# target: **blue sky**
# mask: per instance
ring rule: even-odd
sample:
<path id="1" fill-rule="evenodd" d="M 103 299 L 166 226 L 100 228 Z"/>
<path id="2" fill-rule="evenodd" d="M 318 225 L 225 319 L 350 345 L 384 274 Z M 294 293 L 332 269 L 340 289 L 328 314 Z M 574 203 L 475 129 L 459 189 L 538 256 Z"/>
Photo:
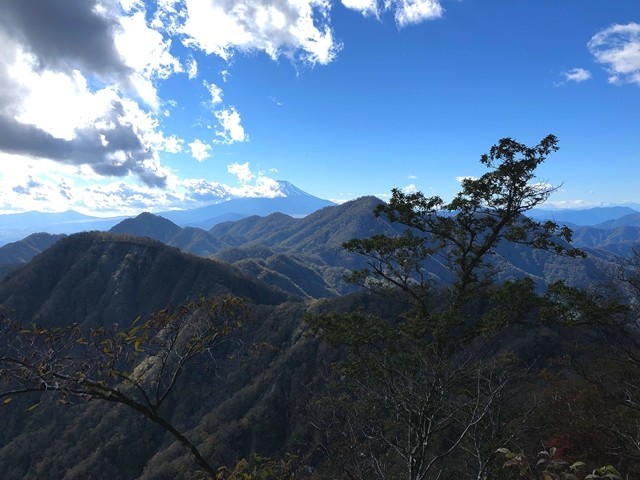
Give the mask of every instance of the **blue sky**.
<path id="1" fill-rule="evenodd" d="M 449 198 L 458 190 L 460 177 L 482 175 L 479 156 L 504 136 L 532 145 L 551 132 L 559 138 L 561 148 L 540 168 L 540 179 L 562 187 L 552 196 L 549 207 L 584 207 L 608 204 L 640 203 L 640 6 L 636 0 L 396 0 L 385 2 L 366 0 L 249 0 L 67 0 L 23 0 L 9 4 L 0 22 L 0 184 L 0 212 L 74 210 L 101 215 L 195 207 L 236 196 L 280 196 L 276 179 L 285 180 L 318 197 L 341 201 L 372 194 L 384 198 L 394 186 Z"/>

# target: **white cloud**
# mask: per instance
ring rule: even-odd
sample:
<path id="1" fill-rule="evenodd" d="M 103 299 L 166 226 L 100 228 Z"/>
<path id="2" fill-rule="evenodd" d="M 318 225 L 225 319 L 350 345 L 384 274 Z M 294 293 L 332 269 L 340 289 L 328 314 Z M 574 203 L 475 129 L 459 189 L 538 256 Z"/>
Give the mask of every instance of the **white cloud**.
<path id="1" fill-rule="evenodd" d="M 182 0 L 156 0 L 155 3 L 157 7 L 151 21 L 150 26 L 158 30 L 163 31 L 172 36 L 177 35 L 181 20 L 183 22 L 186 15 L 182 5 Z"/>
<path id="2" fill-rule="evenodd" d="M 182 181 L 180 187 L 184 189 L 186 198 L 192 205 L 201 205 L 215 203 L 219 202 L 230 197 L 232 194 L 229 186 L 215 182 L 203 180 L 204 179 L 189 179 Z"/>
<path id="3" fill-rule="evenodd" d="M 198 139 L 197 139 L 192 142 L 188 144 L 192 157 L 199 162 L 203 161 L 211 156 L 211 146 L 205 143 Z"/>
<path id="4" fill-rule="evenodd" d="M 228 172 L 236 176 L 241 186 L 233 187 L 229 187 L 230 194 L 235 197 L 249 197 L 272 198 L 285 196 L 281 189 L 279 182 L 261 172 L 254 173 L 251 169 L 249 163 L 235 163 L 227 165 Z"/>
<path id="5" fill-rule="evenodd" d="M 411 180 L 415 180 L 419 178 L 415 175 L 410 175 L 407 177 Z"/>
<path id="6" fill-rule="evenodd" d="M 119 2 L 121 6 L 125 12 L 129 12 L 137 10 L 142 9 L 144 8 L 144 4 L 143 0 L 119 0 Z"/>
<path id="7" fill-rule="evenodd" d="M 241 192 L 241 196 L 245 196 L 267 198 L 281 197 L 285 196 L 280 190 L 280 185 L 276 180 L 261 174 L 257 176 L 255 183 L 250 190 L 245 189 Z"/>
<path id="8" fill-rule="evenodd" d="M 527 185 L 535 190 L 542 192 L 546 191 L 550 191 L 554 189 L 554 187 L 552 184 L 545 182 L 538 182 L 530 184 Z"/>
<path id="9" fill-rule="evenodd" d="M 242 164 L 236 163 L 231 164 L 227 165 L 227 171 L 237 177 L 241 184 L 245 184 L 254 179 L 255 175 L 251 172 L 250 165 L 248 162 Z"/>
<path id="10" fill-rule="evenodd" d="M 629 23 L 624 25 L 615 24 L 595 34 L 587 44 L 589 50 L 597 62 L 604 65 L 609 74 L 609 82 L 615 84 L 634 83 L 640 85 L 640 23 Z"/>
<path id="11" fill-rule="evenodd" d="M 161 142 L 161 149 L 169 153 L 176 154 L 181 152 L 183 147 L 184 140 L 181 139 L 174 135 L 167 137 L 162 137 Z"/>
<path id="12" fill-rule="evenodd" d="M 210 95 L 211 99 L 211 105 L 215 106 L 221 103 L 223 94 L 222 89 L 215 84 L 210 83 L 205 80 L 203 84 L 208 91 Z"/>
<path id="13" fill-rule="evenodd" d="M 281 196 L 279 183 L 270 176 L 276 172 L 252 172 L 248 164 L 229 168 L 240 180 L 239 188 L 198 179 L 182 180 L 159 162 L 162 152 L 176 154 L 186 150 L 184 140 L 161 125 L 174 102 L 160 97 L 162 82 L 183 70 L 191 79 L 198 76 L 198 62 L 187 53 L 182 64 L 171 52 L 171 38 L 185 39 L 187 44 L 229 60 L 236 52 L 263 51 L 273 59 L 281 57 L 312 64 L 330 63 L 341 47 L 333 39 L 329 16 L 331 1 L 327 0 L 157 0 L 153 5 L 142 0 L 68 0 L 64 2 L 42 2 L 42 8 L 30 8 L 37 0 L 9 2 L 0 16 L 0 162 L 11 167 L 0 170 L 0 209 L 58 211 L 74 208 L 83 212 L 126 213 L 182 207 L 187 209 L 228 196 Z M 249 140 L 236 107 L 222 107 L 222 90 L 215 84 L 206 84 L 218 125 L 216 133 L 219 143 L 243 142 Z M 188 153 L 200 162 L 211 156 L 211 145 L 196 139 L 188 145 Z M 41 18 L 47 18 L 48 29 L 39 28 Z M 228 81 L 229 69 L 221 71 L 223 81 Z M 198 10 L 207 14 L 198 18 Z"/>
<path id="14" fill-rule="evenodd" d="M 378 17 L 380 12 L 379 4 L 378 0 L 342 0 L 342 3 L 346 8 L 358 11 L 363 15 L 366 16 L 372 15 Z"/>
<path id="15" fill-rule="evenodd" d="M 177 198 L 169 188 L 164 190 L 144 185 L 128 185 L 123 181 L 111 182 L 83 166 L 77 167 L 46 160 L 0 154 L 0 162 L 10 162 L 17 168 L 3 169 L 0 175 L 0 213 L 13 213 L 18 205 L 21 211 L 36 210 L 46 212 L 58 212 L 73 209 L 87 214 L 109 215 L 136 214 L 144 210 L 161 210 L 177 202 Z"/>
<path id="16" fill-rule="evenodd" d="M 66 72 L 39 69 L 33 56 L 26 53 L 19 47 L 15 47 L 14 62 L 4 63 L 5 75 L 0 70 L 0 83 L 5 94 L 12 93 L 6 101 L 0 101 L 0 121 L 4 135 L 0 135 L 0 151 L 52 159 L 62 163 L 77 165 L 86 164 L 102 175 L 125 176 L 132 173 L 148 184 L 161 185 L 166 181 L 166 172 L 159 164 L 157 150 L 173 151 L 179 146 L 179 138 L 165 138 L 158 128 L 158 123 L 152 114 L 144 112 L 136 102 L 121 96 L 116 86 L 108 86 L 95 91 L 90 91 L 88 79 L 77 70 Z"/>
<path id="17" fill-rule="evenodd" d="M 182 72 L 181 62 L 170 53 L 171 40 L 165 40 L 161 33 L 147 26 L 144 11 L 137 11 L 133 15 L 120 18 L 121 31 L 114 39 L 117 50 L 124 60 L 125 64 L 133 70 L 130 81 L 137 93 L 144 102 L 152 108 L 157 109 L 159 105 L 156 88 L 153 82 L 157 79 L 167 79 L 171 74 Z"/>
<path id="18" fill-rule="evenodd" d="M 583 82 L 591 78 L 591 74 L 589 71 L 582 68 L 574 68 L 565 72 L 562 72 L 562 76 L 565 78 L 565 82 L 570 82 L 570 81 L 578 83 Z"/>
<path id="19" fill-rule="evenodd" d="M 21 91 L 22 95 L 14 107 L 15 119 L 19 122 L 35 126 L 60 139 L 72 140 L 78 128 L 87 127 L 95 120 L 106 113 L 111 107 L 112 101 L 118 97 L 114 89 L 103 89 L 93 93 L 89 91 L 87 79 L 77 70 L 70 75 L 60 72 L 46 71 L 38 72 L 34 58 L 20 51 L 14 64 L 8 66 L 8 72 L 13 84 L 10 88 Z"/>
<path id="20" fill-rule="evenodd" d="M 414 183 L 408 185 L 403 188 L 404 193 L 409 194 L 417 193 L 419 191 Z"/>
<path id="21" fill-rule="evenodd" d="M 438 0 L 402 0 L 397 3 L 397 8 L 394 14 L 397 24 L 401 27 L 413 24 L 417 24 L 427 20 L 439 18 L 443 16 L 443 10 Z"/>
<path id="22" fill-rule="evenodd" d="M 457 182 L 461 183 L 465 181 L 466 180 L 476 180 L 476 177 L 472 176 L 458 176 L 455 178 Z"/>
<path id="23" fill-rule="evenodd" d="M 187 62 L 187 71 L 188 77 L 189 79 L 193 79 L 197 78 L 198 74 L 198 64 L 196 60 L 192 57 L 189 57 L 188 61 Z"/>
<path id="24" fill-rule="evenodd" d="M 596 202 L 580 199 L 575 199 L 573 200 L 547 200 L 543 205 L 544 208 L 550 208 L 559 210 L 566 209 L 583 209 L 596 207 L 611 206 L 611 204 L 604 203 L 600 202 Z"/>
<path id="25" fill-rule="evenodd" d="M 239 142 L 246 142 L 249 138 L 242 125 L 240 115 L 234 107 L 224 108 L 213 113 L 223 129 L 216 131 L 216 135 L 222 138 L 221 143 L 229 144 Z"/>
<path id="26" fill-rule="evenodd" d="M 342 4 L 349 9 L 355 10 L 366 16 L 372 15 L 379 18 L 383 13 L 392 12 L 396 22 L 399 27 L 421 23 L 425 21 L 443 17 L 444 11 L 439 0 L 342 0 Z"/>
<path id="27" fill-rule="evenodd" d="M 0 154 L 0 162 L 13 165 L 11 169 L 0 169 L 0 213 L 15 213 L 18 207 L 20 211 L 32 210 L 58 212 L 73 209 L 84 213 L 104 216 L 135 215 L 143 211 L 159 211 L 182 208 L 195 208 L 237 197 L 266 197 L 271 198 L 283 196 L 278 182 L 261 172 L 253 173 L 248 163 L 228 165 L 228 170 L 239 178 L 240 185 L 235 187 L 211 181 L 192 178 L 181 180 L 171 175 L 164 190 L 140 184 L 133 184 L 123 181 L 111 181 L 82 166 L 63 165 L 49 160 L 40 160 L 14 155 Z"/>
<path id="28" fill-rule="evenodd" d="M 53 162 L 46 162 L 47 170 L 43 170 L 43 162 L 15 155 L 8 155 L 0 154 L 0 162 L 12 166 L 12 168 L 3 168 L 0 174 L 0 213 L 12 213 L 18 204 L 21 210 L 61 211 L 65 210 L 71 196 L 68 190 L 68 182 L 60 173 L 60 166 Z"/>
<path id="29" fill-rule="evenodd" d="M 281 55 L 313 64 L 329 64 L 334 58 L 341 46 L 335 42 L 329 23 L 329 14 L 332 3 L 328 0 L 300 0 L 294 1 L 272 0 L 185 0 L 186 18 L 179 28 L 180 33 L 185 36 L 185 43 L 189 46 L 196 47 L 209 54 L 214 54 L 228 61 L 235 51 L 262 51 L 275 60 Z"/>
<path id="30" fill-rule="evenodd" d="M 115 3 L 76 0 L 67 2 L 44 2 L 41 10 L 35 12 L 25 3 L 16 2 L 6 9 L 0 21 L 0 152 L 41 159 L 48 159 L 77 168 L 86 165 L 98 176 L 136 177 L 149 186 L 164 186 L 171 173 L 160 164 L 158 151 L 177 153 L 182 149 L 182 141 L 174 135 L 164 136 L 155 113 L 146 111 L 147 107 L 157 108 L 159 104 L 155 83 L 180 70 L 180 64 L 169 52 L 170 44 L 157 32 L 146 26 L 142 4 L 138 1 L 122 2 L 122 9 L 133 12 L 130 16 L 122 16 Z M 51 28 L 42 30 L 34 19 L 36 15 L 48 17 Z M 12 18 L 19 27 L 20 35 L 8 36 L 12 29 L 5 26 Z M 92 27 L 78 30 L 69 18 Z M 134 93 L 143 100 L 142 104 L 125 95 Z"/>

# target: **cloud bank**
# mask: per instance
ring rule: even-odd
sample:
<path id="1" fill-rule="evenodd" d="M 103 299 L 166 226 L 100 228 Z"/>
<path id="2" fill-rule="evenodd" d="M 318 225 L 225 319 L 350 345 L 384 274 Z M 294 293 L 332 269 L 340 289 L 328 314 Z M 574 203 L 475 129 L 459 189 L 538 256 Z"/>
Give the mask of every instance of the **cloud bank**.
<path id="1" fill-rule="evenodd" d="M 123 177 L 132 175 L 148 186 L 165 187 L 168 173 L 160 164 L 157 152 L 167 145 L 158 125 L 140 105 L 121 92 L 126 92 L 140 99 L 149 108 L 157 107 L 158 101 L 154 82 L 180 70 L 179 62 L 169 54 L 169 45 L 158 33 L 147 28 L 142 16 L 122 17 L 113 2 L 96 0 L 71 0 L 63 2 L 44 2 L 36 0 L 23 0 L 6 4 L 0 22 L 0 152 L 53 160 L 65 164 L 90 166 L 98 175 Z M 134 36 L 137 40 L 134 46 L 128 44 Z"/>
<path id="2" fill-rule="evenodd" d="M 238 51 L 262 51 L 275 60 L 282 55 L 290 59 L 302 61 L 311 65 L 320 64 L 326 65 L 332 61 L 341 47 L 335 40 L 330 24 L 330 15 L 331 3 L 327 0 L 307 0 L 293 2 L 280 0 L 262 0 L 248 1 L 226 0 L 186 0 L 180 4 L 184 7 L 178 14 L 175 1 L 162 2 L 160 9 L 164 18 L 171 18 L 171 24 L 175 30 L 184 36 L 187 45 L 228 60 Z"/>
<path id="3" fill-rule="evenodd" d="M 130 211 L 135 207 L 173 208 L 180 204 L 195 206 L 227 196 L 280 196 L 278 183 L 267 174 L 251 171 L 248 163 L 231 163 L 227 171 L 237 178 L 239 187 L 198 179 L 178 178 L 178 173 L 162 164 L 167 155 L 184 155 L 187 162 L 202 162 L 214 155 L 214 149 L 250 140 L 239 107 L 225 103 L 224 84 L 213 80 L 204 58 L 224 62 L 218 78 L 228 82 L 234 56 L 247 53 L 265 54 L 273 60 L 288 59 L 297 66 L 321 66 L 334 62 L 342 47 L 333 30 L 330 11 L 337 5 L 329 0 L 134 0 L 20 0 L 5 2 L 0 17 L 0 161 L 21 167 L 0 172 L 0 210 L 9 210 L 17 204 L 27 209 L 67 209 L 70 203 L 86 211 Z M 180 132 L 164 132 L 164 120 L 180 107 L 175 100 L 161 97 L 163 83 L 177 75 L 193 84 L 214 125 L 208 125 L 206 116 L 193 121 L 211 129 L 209 138 L 193 133 L 188 144 Z M 391 13 L 400 27 L 443 16 L 440 0 L 343 0 L 343 6 L 371 17 Z"/>

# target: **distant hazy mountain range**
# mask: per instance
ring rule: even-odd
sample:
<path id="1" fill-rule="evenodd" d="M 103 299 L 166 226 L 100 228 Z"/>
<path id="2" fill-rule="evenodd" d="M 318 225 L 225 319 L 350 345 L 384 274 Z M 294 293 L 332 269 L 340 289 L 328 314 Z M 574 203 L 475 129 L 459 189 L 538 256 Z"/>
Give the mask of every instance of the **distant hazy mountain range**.
<path id="1" fill-rule="evenodd" d="M 640 205 L 636 209 L 628 206 L 594 207 L 595 208 L 581 209 L 551 210 L 537 209 L 531 210 L 528 214 L 531 218 L 538 219 L 551 220 L 576 226 L 597 226 L 605 222 L 618 219 L 623 219 L 632 215 L 638 215 L 639 218 L 635 218 L 636 226 L 640 226 Z M 625 225 L 634 224 L 634 219 L 627 218 Z"/>
<path id="2" fill-rule="evenodd" d="M 98 219 L 71 212 L 56 214 L 30 213 L 0 216 L 0 235 L 18 236 L 25 232 L 32 233 L 23 239 L 0 247 L 0 278 L 48 248 L 68 233 L 84 230 L 101 230 L 116 234 L 149 238 L 199 256 L 216 258 L 230 263 L 255 278 L 259 278 L 289 294 L 316 298 L 345 293 L 348 289 L 341 277 L 351 269 L 361 267 L 362 259 L 347 254 L 342 247 L 342 242 L 379 233 L 394 235 L 396 227 L 372 214 L 374 207 L 382 201 L 374 197 L 364 197 L 338 206 L 303 192 L 287 182 L 281 182 L 282 190 L 288 196 L 277 198 L 243 198 L 192 210 L 166 212 L 159 214 L 143 213 L 133 218 Z M 610 262 L 615 255 L 626 255 L 633 248 L 640 246 L 640 212 L 628 207 L 599 207 L 582 210 L 533 210 L 529 216 L 541 220 L 550 219 L 570 226 L 574 232 L 574 244 L 591 252 L 589 262 Z M 577 284 L 588 283 L 598 266 L 572 261 L 560 269 L 561 259 L 541 253 L 511 248 L 500 252 L 506 276 L 525 273 L 536 278 L 542 283 L 570 275 Z M 427 268 L 437 277 L 446 278 L 446 270 L 435 262 Z M 32 229 L 49 233 L 33 234 Z"/>
<path id="3" fill-rule="evenodd" d="M 192 226 L 183 227 L 162 216 L 146 213 L 121 221 L 109 230 L 110 234 L 149 238 L 198 256 L 214 258 L 231 264 L 249 276 L 263 281 L 286 293 L 305 298 L 320 298 L 343 294 L 351 290 L 342 277 L 351 270 L 363 267 L 363 258 L 344 251 L 342 244 L 350 239 L 368 237 L 375 234 L 396 235 L 399 227 L 373 215 L 373 209 L 382 201 L 374 197 L 363 197 L 341 205 L 325 207 L 301 218 L 275 212 L 265 216 L 254 215 L 238 220 L 218 223 L 208 230 Z M 595 208 L 590 218 L 594 221 L 606 218 L 606 212 L 623 216 L 591 226 L 574 226 L 574 245 L 588 250 L 589 258 L 585 260 L 566 259 L 552 254 L 506 244 L 499 247 L 495 259 L 500 265 L 501 279 L 528 275 L 541 285 L 545 283 L 561 279 L 583 286 L 599 281 L 599 273 L 614 266 L 616 255 L 626 255 L 632 248 L 640 246 L 640 213 L 627 214 L 627 209 L 607 209 L 605 213 Z M 26 263 L 65 235 L 36 234 L 0 248 L 0 277 L 19 265 Z M 447 269 L 434 258 L 425 266 L 434 277 L 446 280 L 449 275 Z M 589 218 L 581 211 L 572 217 L 569 212 L 561 212 L 569 219 Z"/>
<path id="4" fill-rule="evenodd" d="M 278 211 L 295 217 L 304 216 L 326 206 L 335 205 L 331 202 L 311 195 L 285 181 L 279 181 L 280 191 L 284 196 L 272 198 L 226 198 L 215 204 L 195 209 L 167 211 L 158 214 L 181 226 L 190 226 L 208 229 L 214 225 L 223 221 L 240 219 L 252 215 L 264 216 Z M 0 245 L 2 245 L 22 239 L 33 233 L 44 232 L 54 234 L 68 234 L 84 231 L 98 230 L 106 231 L 127 217 L 102 218 L 84 215 L 74 211 L 58 213 L 45 213 L 33 211 L 24 213 L 0 215 Z"/>

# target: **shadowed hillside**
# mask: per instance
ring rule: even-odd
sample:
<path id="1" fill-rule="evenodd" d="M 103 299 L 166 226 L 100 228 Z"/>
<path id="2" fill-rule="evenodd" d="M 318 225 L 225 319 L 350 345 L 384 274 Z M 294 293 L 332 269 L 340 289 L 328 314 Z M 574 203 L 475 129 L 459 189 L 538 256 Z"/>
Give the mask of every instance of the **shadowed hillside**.
<path id="1" fill-rule="evenodd" d="M 156 241 L 93 232 L 73 235 L 62 240 L 26 266 L 8 276 L 0 286 L 0 304 L 14 311 L 18 320 L 44 322 L 49 324 L 76 323 L 87 326 L 117 323 L 125 326 L 139 315 L 145 315 L 170 305 L 177 305 L 194 298 L 231 293 L 248 298 L 251 302 L 272 304 L 284 301 L 287 296 L 262 283 L 251 279 L 237 270 L 219 262 L 190 255 Z"/>

